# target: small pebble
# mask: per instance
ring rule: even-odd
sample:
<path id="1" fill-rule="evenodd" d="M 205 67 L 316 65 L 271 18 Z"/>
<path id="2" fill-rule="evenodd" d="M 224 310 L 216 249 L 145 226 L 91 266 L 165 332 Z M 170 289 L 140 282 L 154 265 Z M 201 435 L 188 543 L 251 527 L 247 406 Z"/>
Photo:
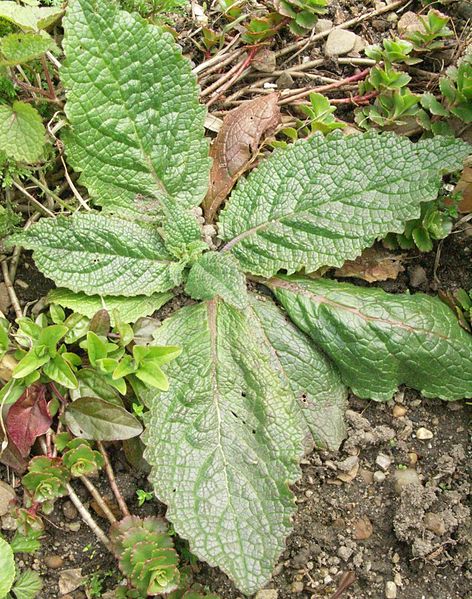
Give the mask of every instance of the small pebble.
<path id="1" fill-rule="evenodd" d="M 278 591 L 275 589 L 262 589 L 256 594 L 255 599 L 277 599 L 278 595 Z"/>
<path id="2" fill-rule="evenodd" d="M 421 428 L 417 429 L 416 434 L 417 439 L 422 440 L 428 440 L 433 438 L 433 434 L 430 430 L 423 427 L 419 427 Z"/>
<path id="3" fill-rule="evenodd" d="M 416 465 L 416 464 L 418 461 L 418 454 L 414 452 L 409 452 L 411 453 L 408 453 L 409 460 L 411 465 Z"/>
<path id="4" fill-rule="evenodd" d="M 396 493 L 400 494 L 405 487 L 409 485 L 422 485 L 418 474 L 415 469 L 408 468 L 403 470 L 396 470 L 393 477 L 394 481 L 394 486 Z"/>
<path id="5" fill-rule="evenodd" d="M 394 553 L 392 557 L 392 561 L 394 564 L 398 564 L 400 561 L 400 555 L 398 553 Z"/>
<path id="6" fill-rule="evenodd" d="M 396 599 L 397 595 L 397 587 L 394 581 L 388 581 L 385 586 L 385 595 L 386 599 Z"/>
<path id="7" fill-rule="evenodd" d="M 341 29 L 334 29 L 328 36 L 325 47 L 325 55 L 329 57 L 344 55 L 352 51 L 355 45 L 357 36 L 356 34 L 350 31 Z"/>
<path id="8" fill-rule="evenodd" d="M 409 279 L 410 285 L 414 288 L 418 288 L 427 285 L 428 280 L 427 279 L 427 275 L 425 270 L 421 265 L 416 265 L 409 270 Z"/>
<path id="9" fill-rule="evenodd" d="M 291 591 L 294 593 L 299 593 L 303 592 L 304 588 L 304 586 L 303 582 L 299 581 L 295 582 L 294 582 L 291 587 Z"/>
<path id="10" fill-rule="evenodd" d="M 394 577 L 394 581 L 396 585 L 401 587 L 402 585 L 402 578 L 400 574 L 401 573 L 395 573 Z"/>
<path id="11" fill-rule="evenodd" d="M 71 501 L 66 501 L 63 506 L 62 510 L 64 515 L 67 520 L 74 520 L 78 517 L 78 512 L 75 506 L 73 505 Z"/>
<path id="12" fill-rule="evenodd" d="M 77 522 L 72 522 L 67 525 L 67 527 L 70 531 L 74 532 L 78 532 L 80 530 L 81 524 L 78 520 Z"/>
<path id="13" fill-rule="evenodd" d="M 425 514 L 423 522 L 426 529 L 432 532 L 436 535 L 439 536 L 443 535 L 446 531 L 446 527 L 443 518 L 438 513 L 429 512 Z"/>
<path id="14" fill-rule="evenodd" d="M 364 516 L 358 519 L 354 524 L 354 528 L 353 533 L 354 539 L 359 540 L 367 540 L 372 535 L 373 531 L 373 526 L 371 522 L 367 516 Z"/>
<path id="15" fill-rule="evenodd" d="M 399 404 L 395 404 L 392 411 L 392 414 L 394 418 L 399 418 L 404 416 L 407 412 L 407 408 L 404 406 Z"/>
<path id="16" fill-rule="evenodd" d="M 305 492 L 305 496 L 307 497 L 311 497 L 312 496 L 314 492 L 311 490 L 306 490 Z"/>
<path id="17" fill-rule="evenodd" d="M 374 477 L 373 473 L 369 470 L 362 468 L 359 471 L 360 478 L 367 484 L 372 484 L 373 480 L 374 482 Z"/>
<path id="18" fill-rule="evenodd" d="M 331 20 L 327 19 L 320 19 L 316 22 L 315 27 L 315 33 L 321 33 L 327 31 L 328 31 L 333 28 L 333 23 Z"/>
<path id="19" fill-rule="evenodd" d="M 381 471 L 375 471 L 373 475 L 373 478 L 374 482 L 378 483 L 382 483 L 385 481 L 386 477 L 386 475 Z"/>
<path id="20" fill-rule="evenodd" d="M 292 87 L 294 83 L 294 81 L 292 77 L 289 73 L 282 73 L 278 79 L 276 81 L 277 87 L 280 89 L 288 89 Z"/>
<path id="21" fill-rule="evenodd" d="M 347 561 L 348 561 L 351 556 L 353 552 L 353 550 L 347 547 L 343 546 L 342 546 L 338 548 L 337 554 L 342 560 Z"/>
<path id="22" fill-rule="evenodd" d="M 382 470 L 387 471 L 391 465 L 392 461 L 392 459 L 388 456 L 382 453 L 379 453 L 377 457 L 375 462 Z"/>
<path id="23" fill-rule="evenodd" d="M 47 567 L 51 569 L 57 569 L 63 566 L 64 560 L 61 556 L 57 556 L 53 555 L 54 556 L 47 556 L 43 559 Z"/>

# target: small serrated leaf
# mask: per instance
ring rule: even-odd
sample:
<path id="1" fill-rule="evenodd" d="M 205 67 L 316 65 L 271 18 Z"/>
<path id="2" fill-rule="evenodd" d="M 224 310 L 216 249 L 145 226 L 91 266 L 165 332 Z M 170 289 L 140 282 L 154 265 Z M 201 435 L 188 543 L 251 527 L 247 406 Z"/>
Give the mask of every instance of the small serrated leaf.
<path id="1" fill-rule="evenodd" d="M 5 65 L 13 65 L 25 63 L 39 57 L 54 46 L 54 41 L 48 34 L 24 33 L 12 33 L 0 39 L 0 64 Z"/>
<path id="2" fill-rule="evenodd" d="M 40 575 L 35 571 L 29 569 L 22 571 L 16 580 L 13 589 L 16 599 L 35 599 L 42 588 L 42 581 Z"/>
<path id="3" fill-rule="evenodd" d="M 4 152 L 7 156 L 21 162 L 31 163 L 35 163 L 42 157 L 45 143 L 45 129 L 41 117 L 38 112 L 34 107 L 27 103 L 19 101 L 15 101 L 12 106 L 4 105 L 0 105 L 0 150 Z"/>
<path id="4" fill-rule="evenodd" d="M 242 309 L 248 305 L 246 282 L 245 278 L 239 267 L 237 260 L 232 255 L 213 252 L 207 252 L 200 257 L 193 265 L 189 273 L 186 285 L 185 290 L 192 298 L 208 300 L 218 296 L 233 306 Z"/>

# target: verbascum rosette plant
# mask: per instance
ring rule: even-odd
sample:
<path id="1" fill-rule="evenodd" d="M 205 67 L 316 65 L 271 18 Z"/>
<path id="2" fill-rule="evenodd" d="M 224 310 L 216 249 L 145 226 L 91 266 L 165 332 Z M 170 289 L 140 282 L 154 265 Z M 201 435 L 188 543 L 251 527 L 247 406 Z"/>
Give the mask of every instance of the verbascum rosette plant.
<path id="1" fill-rule="evenodd" d="M 61 70 L 70 127 L 62 133 L 68 162 L 80 175 L 80 183 L 88 189 L 93 210 L 66 217 L 43 218 L 26 231 L 12 236 L 10 242 L 32 250 L 38 268 L 58 285 L 64 305 L 100 293 L 106 305 L 119 301 L 124 314 L 147 296 L 158 297 L 181 285 L 195 302 L 177 310 L 155 330 L 153 346 L 177 345 L 183 352 L 161 369 L 169 379 L 168 390 L 135 388 L 147 407 L 145 439 L 153 486 L 178 534 L 189 540 L 192 553 L 223 569 L 244 593 L 252 593 L 266 583 L 290 533 L 296 503 L 290 487 L 300 476 L 299 462 L 309 437 L 318 446 L 336 449 L 344 437 L 343 413 L 349 388 L 361 397 L 386 402 L 403 383 L 427 396 L 452 400 L 472 396 L 472 337 L 460 327 L 453 312 L 436 297 L 392 293 L 309 276 L 320 268 L 340 266 L 389 233 L 402 233 L 405 222 L 420 217 L 422 203 L 436 199 L 443 174 L 459 170 L 471 147 L 452 137 L 437 137 L 416 143 L 394 134 L 316 135 L 277 150 L 237 184 L 217 220 L 219 250 L 209 249 L 195 214 L 208 189 L 210 163 L 204 131 L 205 109 L 198 102 L 198 89 L 189 64 L 169 34 L 105 0 L 71 0 L 64 22 L 66 59 Z M 147 589 L 173 585 L 171 547 L 164 546 L 169 563 L 152 552 L 160 546 L 139 539 L 150 531 L 138 530 L 133 545 L 123 546 L 123 568 Z M 143 562 L 155 564 L 151 577 Z"/>

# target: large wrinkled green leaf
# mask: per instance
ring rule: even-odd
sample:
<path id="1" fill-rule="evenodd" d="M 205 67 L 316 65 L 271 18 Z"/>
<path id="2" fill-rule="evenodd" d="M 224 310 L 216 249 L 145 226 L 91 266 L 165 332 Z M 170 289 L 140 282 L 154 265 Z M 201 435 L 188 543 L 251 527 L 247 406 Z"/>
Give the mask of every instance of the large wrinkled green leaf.
<path id="1" fill-rule="evenodd" d="M 217 295 L 235 307 L 240 308 L 245 308 L 248 304 L 246 284 L 245 278 L 239 267 L 237 260 L 232 255 L 213 252 L 207 252 L 200 257 L 192 267 L 189 273 L 185 290 L 189 295 L 195 299 L 212 299 Z"/>
<path id="2" fill-rule="evenodd" d="M 134 437 L 142 433 L 142 427 L 138 420 L 124 408 L 117 405 L 96 397 L 81 397 L 67 406 L 64 416 L 65 422 L 75 436 L 86 439 L 107 441 L 122 440 Z"/>
<path id="3" fill-rule="evenodd" d="M 71 124 L 70 132 L 64 136 L 69 161 L 81 174 L 81 181 L 89 190 L 94 199 L 108 211 L 153 212 L 166 197 L 173 196 L 184 208 L 198 205 L 206 192 L 209 172 L 208 145 L 204 137 L 205 108 L 198 103 L 198 89 L 188 61 L 183 58 L 171 35 L 133 14 L 118 10 L 114 3 L 101 0 L 72 0 L 64 22 L 65 33 L 64 44 L 66 59 L 61 73 L 67 96 L 66 112 Z"/>
<path id="4" fill-rule="evenodd" d="M 267 298 L 252 298 L 251 305 L 261 323 L 268 340 L 273 349 L 274 369 L 283 372 L 288 379 L 294 394 L 301 409 L 309 431 L 318 447 L 337 450 L 345 437 L 344 413 L 346 408 L 347 390 L 337 370 L 329 360 L 304 333 L 297 329 L 276 305 Z"/>
<path id="5" fill-rule="evenodd" d="M 114 326 L 114 314 L 117 309 L 121 322 L 130 323 L 135 322 L 138 318 L 149 315 L 159 309 L 173 297 L 172 292 L 166 292 L 154 293 L 149 296 L 136 296 L 131 298 L 122 296 L 102 296 L 94 295 L 90 296 L 83 293 L 76 293 L 64 288 L 59 288 L 51 291 L 47 296 L 50 303 L 55 303 L 91 318 L 100 310 L 104 307 L 109 313 L 112 326 Z"/>
<path id="6" fill-rule="evenodd" d="M 15 101 L 12 106 L 4 105 L 0 105 L 0 150 L 4 152 L 8 157 L 21 162 L 33 163 L 38 161 L 42 157 L 45 143 L 45 130 L 41 117 L 36 109 L 26 102 Z"/>
<path id="7" fill-rule="evenodd" d="M 54 280 L 57 285 L 65 286 L 74 291 L 94 294 L 98 291 L 105 295 L 120 295 L 131 296 L 151 294 L 167 290 L 181 282 L 181 265 L 173 261 L 155 230 L 142 225 L 95 213 L 77 213 L 73 217 L 42 220 L 25 231 L 9 237 L 9 243 L 22 245 L 26 248 L 34 250 L 33 256 L 38 267 L 44 274 Z"/>
<path id="8" fill-rule="evenodd" d="M 15 566 L 13 552 L 8 542 L 1 537 L 0 538 L 0 597 L 5 597 L 10 590 L 15 576 Z"/>
<path id="9" fill-rule="evenodd" d="M 151 478 L 158 497 L 168 505 L 167 517 L 173 524 L 178 533 L 189 539 L 192 552 L 228 573 L 244 593 L 252 593 L 265 584 L 284 546 L 284 540 L 290 530 L 295 503 L 288 485 L 300 475 L 297 463 L 302 451 L 303 428 L 299 408 L 258 319 L 251 310 L 242 312 L 217 299 L 179 310 L 155 332 L 156 344 L 180 344 L 183 352 L 167 369 L 170 382 L 170 392 L 144 394 L 150 413 L 145 435 L 146 459 L 153 467 Z"/>
<path id="10" fill-rule="evenodd" d="M 294 322 L 313 339 L 318 346 L 336 365 L 344 382 L 360 397 L 381 400 L 389 400 L 401 383 L 420 391 L 424 396 L 450 400 L 472 397 L 472 336 L 461 328 L 453 312 L 438 299 L 419 293 L 411 296 L 388 294 L 380 289 L 358 287 L 329 280 L 295 277 L 286 279 L 274 279 L 268 283 Z"/>
<path id="11" fill-rule="evenodd" d="M 35 599 L 42 588 L 42 581 L 40 575 L 35 571 L 27 569 L 20 574 L 15 582 L 13 591 L 16 599 Z M 38 541 L 38 549 L 40 545 Z"/>
<path id="12" fill-rule="evenodd" d="M 295 143 L 285 150 L 276 151 L 238 185 L 220 219 L 220 234 L 227 242 L 226 248 L 238 258 L 244 270 L 263 276 L 271 276 L 284 268 L 289 274 L 302 269 L 311 272 L 323 266 L 341 266 L 346 259 L 353 259 L 378 238 L 390 232 L 403 232 L 405 221 L 420 216 L 420 203 L 437 197 L 441 173 L 460 169 L 463 159 L 470 151 L 470 145 L 450 137 L 436 137 L 414 144 L 406 138 L 392 134 L 367 133 L 362 135 L 324 137 L 320 134 Z"/>

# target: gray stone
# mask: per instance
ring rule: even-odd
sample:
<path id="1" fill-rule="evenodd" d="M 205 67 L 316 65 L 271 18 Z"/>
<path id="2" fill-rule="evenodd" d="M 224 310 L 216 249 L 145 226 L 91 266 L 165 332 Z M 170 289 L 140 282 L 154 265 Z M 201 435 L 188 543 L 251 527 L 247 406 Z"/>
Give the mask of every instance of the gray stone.
<path id="1" fill-rule="evenodd" d="M 280 89 L 288 89 L 292 87 L 294 82 L 293 78 L 292 77 L 289 73 L 282 73 L 278 79 L 276 81 L 277 87 Z"/>
<path id="2" fill-rule="evenodd" d="M 425 528 L 433 533 L 438 536 L 445 534 L 446 530 L 446 526 L 444 520 L 441 515 L 433 512 L 426 513 L 423 521 Z"/>
<path id="3" fill-rule="evenodd" d="M 327 31 L 328 31 L 333 28 L 333 23 L 331 20 L 327 19 L 319 19 L 315 25 L 315 33 L 321 33 Z"/>
<path id="4" fill-rule="evenodd" d="M 352 51 L 355 45 L 357 36 L 351 31 L 340 29 L 334 29 L 328 36 L 325 48 L 325 55 L 331 57 L 344 55 Z"/>
<path id="5" fill-rule="evenodd" d="M 468 20 L 472 19 L 472 4 L 469 0 L 465 0 L 467 1 L 462 1 L 457 4 L 457 11 L 464 19 Z"/>
<path id="6" fill-rule="evenodd" d="M 373 477 L 374 482 L 379 483 L 385 482 L 386 476 L 383 471 L 375 471 Z"/>
<path id="7" fill-rule="evenodd" d="M 388 456 L 382 453 L 379 453 L 377 457 L 375 462 L 382 470 L 387 471 L 391 465 L 392 463 L 392 459 Z"/>
<path id="8" fill-rule="evenodd" d="M 255 597 L 255 599 L 277 599 L 278 595 L 278 591 L 275 589 L 265 589 L 258 591 Z"/>
<path id="9" fill-rule="evenodd" d="M 399 495 L 405 487 L 411 484 L 417 485 L 421 485 L 418 473 L 413 468 L 408 468 L 401 470 L 396 470 L 393 477 L 394 481 L 394 488 Z"/>
<path id="10" fill-rule="evenodd" d="M 9 485 L 6 482 L 0 481 L 0 516 L 4 516 L 9 512 L 10 506 L 10 502 L 16 499 L 16 495 L 14 489 Z"/>

